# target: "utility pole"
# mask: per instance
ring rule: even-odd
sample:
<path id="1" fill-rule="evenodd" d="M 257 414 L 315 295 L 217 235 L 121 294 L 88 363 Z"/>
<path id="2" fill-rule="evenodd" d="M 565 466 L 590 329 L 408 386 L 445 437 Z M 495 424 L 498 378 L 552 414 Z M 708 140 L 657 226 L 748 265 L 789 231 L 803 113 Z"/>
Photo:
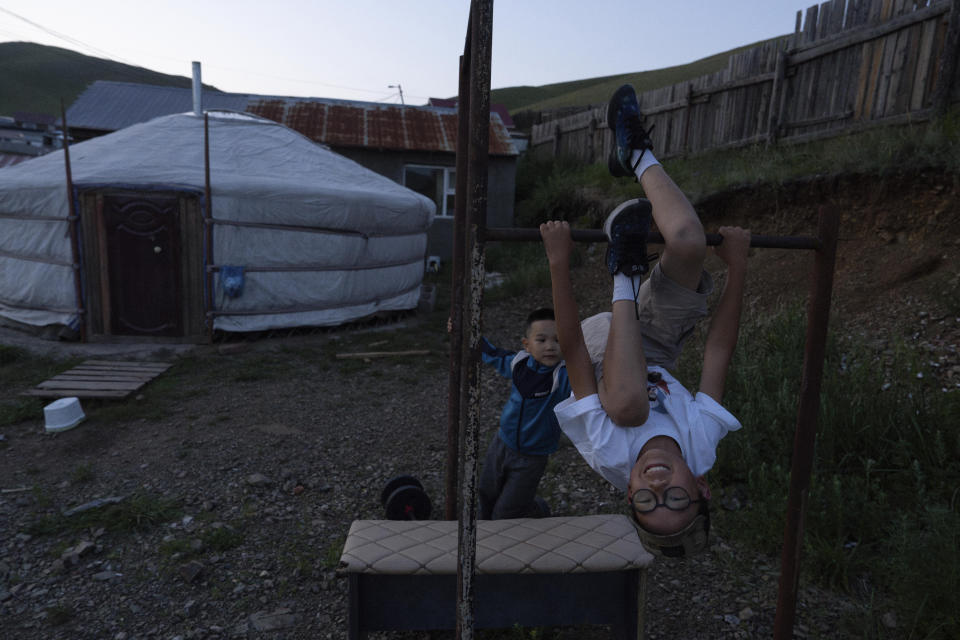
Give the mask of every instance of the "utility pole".
<path id="1" fill-rule="evenodd" d="M 395 85 L 388 85 L 388 88 L 397 88 L 399 91 L 399 95 L 401 102 L 402 105 L 405 105 L 404 100 L 402 88 L 402 87 L 399 83 Z"/>

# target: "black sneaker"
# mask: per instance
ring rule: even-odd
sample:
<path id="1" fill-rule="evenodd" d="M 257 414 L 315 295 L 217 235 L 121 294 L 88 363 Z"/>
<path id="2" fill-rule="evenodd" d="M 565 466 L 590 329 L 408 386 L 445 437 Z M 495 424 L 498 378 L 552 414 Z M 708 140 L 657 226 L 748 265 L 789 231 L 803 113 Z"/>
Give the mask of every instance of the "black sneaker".
<path id="1" fill-rule="evenodd" d="M 643 275 L 648 272 L 650 262 L 657 257 L 647 255 L 646 241 L 652 218 L 652 207 L 647 199 L 633 199 L 623 203 L 611 212 L 606 219 L 603 228 L 608 239 L 607 264 L 611 276 L 620 273 L 628 276 Z"/>
<path id="2" fill-rule="evenodd" d="M 635 176 L 634 171 L 639 162 L 632 164 L 631 157 L 634 150 L 641 151 L 641 159 L 644 152 L 653 147 L 649 134 L 653 127 L 648 130 L 643 127 L 643 122 L 634 88 L 630 84 L 625 84 L 615 91 L 608 104 L 607 123 L 613 135 L 613 142 L 608 161 L 608 169 L 614 177 L 624 177 Z"/>

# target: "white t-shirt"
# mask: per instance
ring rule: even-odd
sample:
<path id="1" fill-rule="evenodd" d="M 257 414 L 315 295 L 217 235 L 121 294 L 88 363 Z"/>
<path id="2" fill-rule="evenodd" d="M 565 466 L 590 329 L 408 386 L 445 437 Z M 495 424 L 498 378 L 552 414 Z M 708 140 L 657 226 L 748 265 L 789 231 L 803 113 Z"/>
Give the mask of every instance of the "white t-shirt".
<path id="1" fill-rule="evenodd" d="M 648 384 L 651 399 L 649 418 L 643 425 L 636 427 L 622 427 L 615 424 L 604 411 L 596 393 L 578 400 L 572 395 L 554 408 L 562 431 L 568 436 L 589 465 L 616 488 L 626 492 L 631 471 L 641 449 L 652 437 L 663 435 L 671 437 L 678 443 L 685 461 L 695 476 L 702 476 L 712 467 L 716 459 L 716 446 L 727 433 L 741 428 L 740 422 L 717 402 L 704 393 L 698 393 L 695 397 L 663 368 L 654 366 L 648 371 L 660 373 L 660 382 Z"/>

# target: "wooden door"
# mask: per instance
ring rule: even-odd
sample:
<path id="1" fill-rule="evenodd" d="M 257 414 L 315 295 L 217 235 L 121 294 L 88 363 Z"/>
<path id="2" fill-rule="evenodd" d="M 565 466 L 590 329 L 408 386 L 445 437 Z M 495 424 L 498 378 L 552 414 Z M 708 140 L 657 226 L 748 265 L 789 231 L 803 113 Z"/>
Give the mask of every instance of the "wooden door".
<path id="1" fill-rule="evenodd" d="M 104 194 L 102 207 L 106 262 L 109 272 L 109 312 L 111 333 L 119 335 L 162 336 L 183 336 L 181 304 L 179 228 L 178 221 L 178 196 L 170 194 L 137 193 L 129 195 Z"/>

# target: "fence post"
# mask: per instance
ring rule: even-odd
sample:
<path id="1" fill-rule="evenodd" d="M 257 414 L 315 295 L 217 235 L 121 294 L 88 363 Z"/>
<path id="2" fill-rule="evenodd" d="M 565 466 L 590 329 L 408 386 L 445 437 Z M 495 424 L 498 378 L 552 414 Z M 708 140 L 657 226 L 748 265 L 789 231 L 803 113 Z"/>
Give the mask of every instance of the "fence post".
<path id="1" fill-rule="evenodd" d="M 960 52 L 960 0 L 952 0 L 947 30 L 938 65 L 937 86 L 933 99 L 933 107 L 935 116 L 943 115 L 950 107 L 957 68 L 957 57 Z"/>

